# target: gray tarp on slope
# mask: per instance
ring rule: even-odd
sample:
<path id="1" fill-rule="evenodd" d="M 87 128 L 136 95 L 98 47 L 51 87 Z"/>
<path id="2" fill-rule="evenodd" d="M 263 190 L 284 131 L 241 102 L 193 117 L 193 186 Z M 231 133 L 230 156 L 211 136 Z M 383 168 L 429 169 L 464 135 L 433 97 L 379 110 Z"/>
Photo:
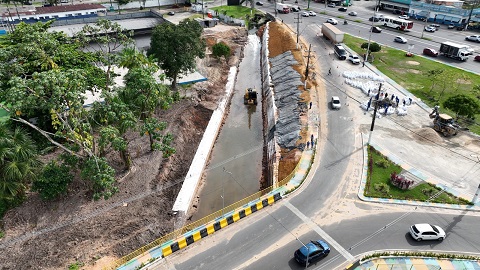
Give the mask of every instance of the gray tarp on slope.
<path id="1" fill-rule="evenodd" d="M 276 136 L 278 139 L 278 144 L 283 148 L 292 149 L 296 147 L 296 143 L 299 138 L 300 128 L 301 130 L 299 105 L 300 99 L 300 92 L 298 87 L 303 85 L 300 74 L 291 67 L 298 64 L 291 52 L 287 50 L 287 52 L 270 59 L 271 69 L 271 76 L 274 86 L 275 100 L 275 104 L 278 110 L 278 120 L 276 124 Z"/>

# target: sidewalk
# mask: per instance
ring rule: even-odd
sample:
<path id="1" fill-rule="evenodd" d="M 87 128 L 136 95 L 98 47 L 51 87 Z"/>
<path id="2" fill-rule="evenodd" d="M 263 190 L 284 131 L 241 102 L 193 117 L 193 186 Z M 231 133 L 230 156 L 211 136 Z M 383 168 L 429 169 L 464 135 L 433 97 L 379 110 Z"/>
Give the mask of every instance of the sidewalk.
<path id="1" fill-rule="evenodd" d="M 409 270 L 476 270 L 480 269 L 480 261 L 472 260 L 448 259 L 422 258 L 400 257 L 390 258 L 376 258 L 369 261 L 363 263 L 359 266 L 351 269 L 354 270 L 398 270 L 402 269 Z"/>

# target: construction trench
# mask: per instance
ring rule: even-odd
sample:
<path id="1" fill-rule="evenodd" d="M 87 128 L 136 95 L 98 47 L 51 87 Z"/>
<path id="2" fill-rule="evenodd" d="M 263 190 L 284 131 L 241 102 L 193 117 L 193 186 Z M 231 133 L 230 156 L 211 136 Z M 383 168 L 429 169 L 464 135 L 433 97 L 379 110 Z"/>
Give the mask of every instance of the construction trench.
<path id="1" fill-rule="evenodd" d="M 282 24 L 274 22 L 266 24 L 260 38 L 250 33 L 248 42 L 244 48 L 244 57 L 238 67 L 233 67 L 230 72 L 224 99 L 213 114 L 173 208 L 177 216 L 176 228 L 208 215 L 278 182 L 288 175 L 294 168 L 301 152 L 306 145 L 301 142 L 302 136 L 307 137 L 306 132 L 302 132 L 302 121 L 301 116 L 305 114 L 309 100 L 302 97 L 304 86 L 302 70 L 304 65 L 301 56 L 292 54 L 295 49 L 295 42 L 288 29 Z M 243 105 L 243 95 L 247 87 L 255 87 L 259 93 L 259 104 L 255 105 Z M 282 31 L 281 38 L 276 40 L 269 37 L 271 26 L 275 27 L 275 32 Z M 285 38 L 290 38 L 292 42 L 285 42 Z M 245 76 L 250 79 L 245 81 Z"/>

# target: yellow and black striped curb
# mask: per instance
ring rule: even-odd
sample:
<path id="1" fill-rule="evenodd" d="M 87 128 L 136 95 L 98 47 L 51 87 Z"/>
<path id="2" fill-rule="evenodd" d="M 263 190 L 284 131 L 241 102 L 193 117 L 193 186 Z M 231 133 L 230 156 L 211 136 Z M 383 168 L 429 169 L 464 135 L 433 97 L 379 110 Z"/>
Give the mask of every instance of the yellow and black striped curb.
<path id="1" fill-rule="evenodd" d="M 162 257 L 165 257 L 196 242 L 237 221 L 269 205 L 271 205 L 282 198 L 280 192 L 270 195 L 266 198 L 255 201 L 248 204 L 240 211 L 236 210 L 231 214 L 219 218 L 213 222 L 209 224 L 201 226 L 191 231 L 186 233 L 182 236 L 174 240 L 172 240 L 162 245 L 161 246 L 162 253 Z"/>

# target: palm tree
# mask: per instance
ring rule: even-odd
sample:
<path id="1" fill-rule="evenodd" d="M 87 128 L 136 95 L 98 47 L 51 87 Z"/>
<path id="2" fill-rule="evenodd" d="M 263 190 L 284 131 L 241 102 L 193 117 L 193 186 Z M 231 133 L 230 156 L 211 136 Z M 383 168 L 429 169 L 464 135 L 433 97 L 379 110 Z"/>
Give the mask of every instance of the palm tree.
<path id="1" fill-rule="evenodd" d="M 13 132 L 4 124 L 0 124 L 0 199 L 2 200 L 11 201 L 22 198 L 26 188 L 26 184 L 35 179 L 38 171 L 41 169 L 41 164 L 39 160 L 34 142 L 28 135 L 27 131 L 17 127 Z"/>

